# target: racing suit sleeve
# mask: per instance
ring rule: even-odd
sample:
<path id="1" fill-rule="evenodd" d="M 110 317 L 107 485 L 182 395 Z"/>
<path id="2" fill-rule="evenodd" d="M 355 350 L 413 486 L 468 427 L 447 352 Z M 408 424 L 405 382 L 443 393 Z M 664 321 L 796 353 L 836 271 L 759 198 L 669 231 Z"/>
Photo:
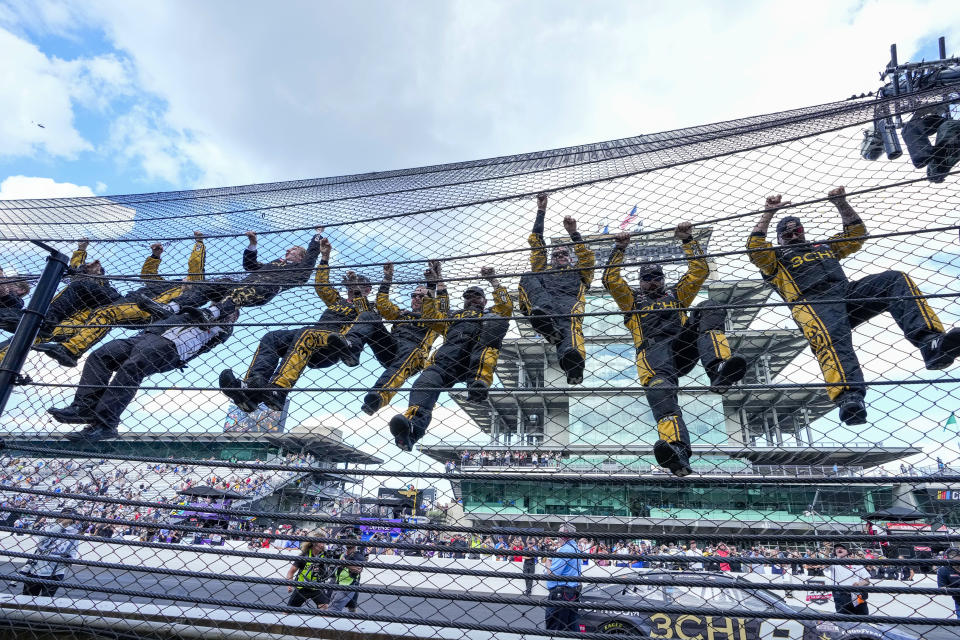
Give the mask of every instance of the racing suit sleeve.
<path id="1" fill-rule="evenodd" d="M 317 232 L 311 239 L 306 250 L 305 256 L 301 264 L 305 269 L 312 269 L 317 262 L 320 255 L 320 243 L 322 239 L 322 235 Z M 302 281 L 306 282 L 306 278 Z"/>
<path id="2" fill-rule="evenodd" d="M 493 292 L 494 304 L 491 309 L 492 312 L 505 318 L 509 318 L 512 314 L 513 306 L 513 302 L 507 289 L 502 286 L 497 286 Z"/>
<path id="3" fill-rule="evenodd" d="M 538 210 L 532 231 L 528 238 L 528 243 L 532 250 L 530 256 L 530 262 L 532 270 L 536 272 L 544 271 L 547 267 L 546 250 L 543 236 L 546 210 Z"/>
<path id="4" fill-rule="evenodd" d="M 256 271 L 263 267 L 263 264 L 257 260 L 258 254 L 256 247 L 252 248 L 244 248 L 242 259 L 242 266 L 245 271 Z"/>
<path id="5" fill-rule="evenodd" d="M 579 271 L 581 280 L 588 289 L 591 285 L 594 273 L 595 259 L 595 253 L 585 245 L 579 232 L 574 232 L 570 237 L 575 242 L 574 247 L 574 251 L 577 257 L 577 264 L 580 268 Z"/>
<path id="6" fill-rule="evenodd" d="M 754 232 L 749 236 L 746 249 L 750 250 L 749 257 L 750 261 L 759 269 L 764 276 L 773 276 L 776 272 L 779 266 L 777 257 L 772 244 L 767 240 L 763 234 Z"/>
<path id="7" fill-rule="evenodd" d="M 185 280 L 192 281 L 200 281 L 204 280 L 205 274 L 205 244 L 201 241 L 196 241 L 188 260 L 188 274 Z"/>
<path id="8" fill-rule="evenodd" d="M 165 279 L 157 273 L 161 262 L 161 258 L 155 257 L 151 253 L 145 260 L 141 269 L 141 279 L 162 280 Z"/>
<path id="9" fill-rule="evenodd" d="M 315 277 L 315 290 L 317 294 L 327 306 L 337 303 L 340 299 L 339 293 L 329 284 L 329 262 L 322 259 L 316 270 Z"/>
<path id="10" fill-rule="evenodd" d="M 844 225 L 842 232 L 829 238 L 832 251 L 836 254 L 837 259 L 841 259 L 854 253 L 862 247 L 867 230 L 862 220 L 858 218 L 854 221 Z"/>
<path id="11" fill-rule="evenodd" d="M 623 249 L 614 247 L 602 276 L 602 282 L 607 291 L 609 291 L 621 310 L 626 311 L 632 310 L 634 305 L 634 296 L 632 290 L 620 274 L 620 265 L 623 263 L 625 255 Z"/>
<path id="12" fill-rule="evenodd" d="M 436 320 L 430 323 L 431 329 L 439 335 L 446 335 L 450 322 L 444 319 L 449 318 L 449 298 L 446 289 L 436 292 L 436 298 L 432 295 L 425 297 L 423 301 L 422 315 L 423 319 Z"/>
<path id="13" fill-rule="evenodd" d="M 699 243 L 690 237 L 682 243 L 681 247 L 689 258 L 687 270 L 676 285 L 676 295 L 681 304 L 685 307 L 689 307 L 692 303 L 709 274 L 709 267 Z"/>
<path id="14" fill-rule="evenodd" d="M 390 300 L 389 295 L 390 284 L 386 283 L 382 283 L 379 288 L 376 298 L 376 308 L 382 318 L 389 321 L 397 319 L 400 315 L 400 308 Z"/>

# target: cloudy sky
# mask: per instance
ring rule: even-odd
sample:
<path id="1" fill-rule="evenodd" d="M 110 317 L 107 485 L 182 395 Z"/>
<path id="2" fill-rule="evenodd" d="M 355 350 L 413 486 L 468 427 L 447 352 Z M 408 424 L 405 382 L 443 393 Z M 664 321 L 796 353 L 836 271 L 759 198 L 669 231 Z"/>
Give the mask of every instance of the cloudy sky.
<path id="1" fill-rule="evenodd" d="M 891 42 L 899 43 L 902 60 L 933 56 L 938 35 L 946 35 L 951 52 L 960 48 L 960 16 L 953 2 L 805 2 L 801 13 L 774 2 L 686 3 L 680 12 L 673 3 L 532 1 L 526 2 L 185 2 L 139 3 L 100 1 L 65 3 L 54 0 L 0 0 L 0 198 L 129 193 L 327 176 L 465 160 L 611 139 L 835 100 L 875 88 Z"/>

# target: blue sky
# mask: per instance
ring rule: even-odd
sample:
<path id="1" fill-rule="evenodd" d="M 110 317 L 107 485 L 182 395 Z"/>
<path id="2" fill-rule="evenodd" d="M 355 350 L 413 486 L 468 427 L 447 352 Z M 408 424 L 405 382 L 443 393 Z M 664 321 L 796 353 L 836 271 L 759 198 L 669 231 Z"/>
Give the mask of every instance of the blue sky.
<path id="1" fill-rule="evenodd" d="M 874 88 L 890 42 L 899 42 L 902 60 L 935 55 L 937 35 L 944 34 L 953 48 L 960 44 L 960 27 L 949 2 L 810 2 L 801 14 L 764 2 L 745 2 L 723 8 L 697 2 L 681 15 L 657 3 L 631 2 L 372 2 L 343 5 L 291 2 L 278 7 L 249 3 L 155 3 L 148 6 L 117 2 L 66 3 L 53 0 L 5 0 L 0 3 L 0 52 L 9 64 L 2 74 L 9 89 L 0 100 L 0 183 L 18 176 L 55 182 L 21 179 L 6 183 L 0 197 L 131 193 L 335 175 L 470 159 L 610 139 L 840 99 Z M 724 73 L 702 73 L 707 62 L 722 62 Z M 813 81 L 795 82 L 800 69 L 810 69 Z"/>

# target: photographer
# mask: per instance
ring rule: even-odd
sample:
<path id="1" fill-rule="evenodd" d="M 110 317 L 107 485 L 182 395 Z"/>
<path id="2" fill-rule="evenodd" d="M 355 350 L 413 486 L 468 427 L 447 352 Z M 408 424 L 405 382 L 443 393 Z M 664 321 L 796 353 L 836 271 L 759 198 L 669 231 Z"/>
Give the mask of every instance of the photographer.
<path id="1" fill-rule="evenodd" d="M 329 604 L 325 608 L 334 611 L 341 611 L 345 607 L 351 612 L 356 612 L 359 592 L 349 591 L 335 591 Z M 350 565 L 336 567 L 333 572 L 333 582 L 340 585 L 349 586 L 355 586 L 359 584 L 362 567 Z M 357 543 L 357 538 L 351 536 L 344 540 L 345 552 L 340 556 L 340 560 L 362 562 L 366 561 L 366 554 L 358 550 Z"/>
<path id="2" fill-rule="evenodd" d="M 332 577 L 332 566 L 309 561 L 313 558 L 327 557 L 325 544 L 321 542 L 307 541 L 302 544 L 300 556 L 292 563 L 285 577 L 289 580 L 296 579 L 299 583 L 295 590 L 293 586 L 288 586 L 287 590 L 290 596 L 286 606 L 299 607 L 311 600 L 319 607 L 324 607 L 330 600 L 330 590 L 321 586 Z M 313 534 L 319 538 L 326 535 L 321 531 L 317 531 Z"/>

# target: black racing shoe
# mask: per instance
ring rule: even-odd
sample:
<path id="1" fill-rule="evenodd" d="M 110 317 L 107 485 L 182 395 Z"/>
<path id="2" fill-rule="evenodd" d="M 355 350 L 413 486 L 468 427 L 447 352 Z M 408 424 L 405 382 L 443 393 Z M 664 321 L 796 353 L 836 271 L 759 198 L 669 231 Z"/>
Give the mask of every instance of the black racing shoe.
<path id="1" fill-rule="evenodd" d="M 483 403 L 489 398 L 489 387 L 485 381 L 478 379 L 474 379 L 467 384 L 467 401 L 474 403 Z"/>
<path id="2" fill-rule="evenodd" d="M 361 409 L 365 414 L 372 416 L 381 408 L 381 398 L 379 393 L 375 392 L 368 392 L 364 397 Z"/>
<path id="3" fill-rule="evenodd" d="M 173 315 L 173 311 L 168 305 L 157 302 L 151 298 L 142 293 L 134 296 L 134 301 L 139 309 L 149 314 L 155 320 L 162 319 Z"/>
<path id="4" fill-rule="evenodd" d="M 66 439 L 73 442 L 85 444 L 91 444 L 106 439 L 118 437 L 119 434 L 116 428 L 100 423 L 89 425 L 80 431 L 65 435 Z"/>
<path id="5" fill-rule="evenodd" d="M 560 365 L 567 377 L 567 385 L 573 385 L 581 384 L 583 380 L 585 363 L 583 356 L 576 349 L 570 349 L 561 356 L 560 361 Z"/>
<path id="6" fill-rule="evenodd" d="M 328 346 L 338 352 L 340 360 L 349 367 L 354 367 L 359 365 L 359 358 L 352 352 L 350 344 L 346 338 L 340 334 L 332 333 L 328 337 Z"/>
<path id="7" fill-rule="evenodd" d="M 54 419 L 61 423 L 68 424 L 89 424 L 94 422 L 96 418 L 93 412 L 87 409 L 72 404 L 62 408 L 51 407 L 47 411 Z"/>
<path id="8" fill-rule="evenodd" d="M 715 393 L 722 394 L 728 390 L 731 385 L 742 380 L 745 375 L 747 368 L 747 362 L 742 356 L 734 355 L 728 359 L 721 362 L 717 369 L 716 373 L 711 382 L 710 390 Z"/>
<path id="9" fill-rule="evenodd" d="M 50 357 L 63 366 L 68 367 L 76 367 L 78 363 L 78 358 L 68 351 L 62 344 L 56 343 L 44 343 L 33 346 L 33 350 L 43 353 Z"/>
<path id="10" fill-rule="evenodd" d="M 950 367 L 960 354 L 960 328 L 953 328 L 944 334 L 938 335 L 920 347 L 921 353 L 925 364 L 925 368 L 929 370 L 941 370 Z"/>
<path id="11" fill-rule="evenodd" d="M 390 432 L 394 436 L 396 445 L 401 449 L 409 452 L 413 451 L 414 442 L 410 420 L 405 416 L 401 414 L 397 414 L 390 420 L 389 425 Z"/>
<path id="12" fill-rule="evenodd" d="M 846 394 L 838 402 L 840 420 L 848 425 L 858 425 L 867 423 L 867 410 L 863 398 L 858 394 Z"/>
<path id="13" fill-rule="evenodd" d="M 660 439 L 655 443 L 653 451 L 658 464 L 669 471 L 675 476 L 682 477 L 689 475 L 692 471 L 689 461 L 689 447 L 680 442 L 670 442 Z"/>
<path id="14" fill-rule="evenodd" d="M 246 413 L 251 413 L 257 410 L 258 405 L 235 376 L 231 369 L 225 369 L 220 373 L 219 380 L 219 386 L 221 391 L 239 408 Z"/>

